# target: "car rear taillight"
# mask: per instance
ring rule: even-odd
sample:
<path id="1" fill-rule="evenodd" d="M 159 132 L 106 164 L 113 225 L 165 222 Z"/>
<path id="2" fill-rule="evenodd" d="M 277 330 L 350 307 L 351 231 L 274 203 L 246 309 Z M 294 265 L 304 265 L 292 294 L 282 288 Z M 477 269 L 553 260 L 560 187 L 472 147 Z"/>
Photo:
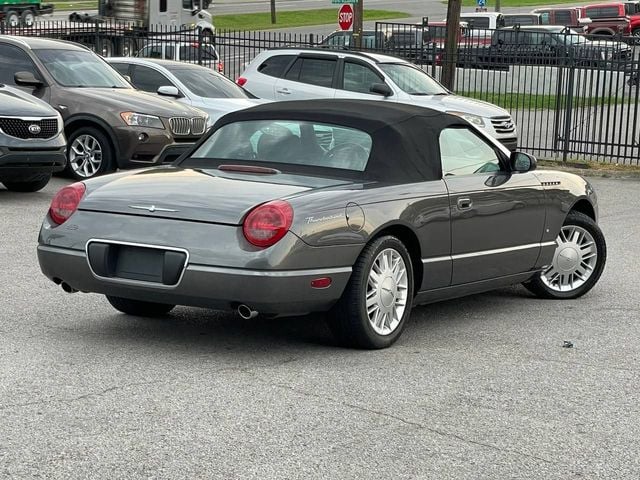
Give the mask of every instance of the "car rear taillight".
<path id="1" fill-rule="evenodd" d="M 275 200 L 255 207 L 245 218 L 243 225 L 243 232 L 246 239 L 252 244 L 259 247 L 269 247 L 273 245 L 283 238 L 291 226 L 293 219 L 293 210 L 291 206 L 288 202 L 281 200 Z"/>
<path id="2" fill-rule="evenodd" d="M 246 84 L 247 80 L 245 77 L 238 77 L 236 81 L 237 84 L 242 87 Z"/>
<path id="3" fill-rule="evenodd" d="M 219 73 L 223 73 L 224 69 L 224 63 L 222 62 L 218 62 L 217 65 L 217 70 Z"/>
<path id="4" fill-rule="evenodd" d="M 55 224 L 60 225 L 66 221 L 76 210 L 86 190 L 85 183 L 79 182 L 67 186 L 58 191 L 52 201 L 49 210 L 49 215 L 51 219 Z"/>

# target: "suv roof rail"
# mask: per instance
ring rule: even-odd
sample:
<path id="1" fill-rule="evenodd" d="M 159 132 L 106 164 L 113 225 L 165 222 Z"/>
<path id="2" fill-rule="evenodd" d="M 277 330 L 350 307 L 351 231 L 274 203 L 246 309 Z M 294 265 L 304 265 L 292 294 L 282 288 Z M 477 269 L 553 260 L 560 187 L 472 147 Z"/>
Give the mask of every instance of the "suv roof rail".
<path id="1" fill-rule="evenodd" d="M 349 48 L 345 46 L 336 46 L 328 45 L 324 46 L 318 45 L 316 46 L 308 46 L 310 47 L 298 46 L 274 47 L 267 48 L 268 51 L 279 50 L 298 50 L 321 51 L 329 51 L 334 50 L 337 52 L 347 52 L 351 54 L 366 58 L 375 62 L 378 62 L 378 60 L 370 54 L 358 50 L 354 50 Z M 380 53 L 384 55 L 386 53 Z"/>

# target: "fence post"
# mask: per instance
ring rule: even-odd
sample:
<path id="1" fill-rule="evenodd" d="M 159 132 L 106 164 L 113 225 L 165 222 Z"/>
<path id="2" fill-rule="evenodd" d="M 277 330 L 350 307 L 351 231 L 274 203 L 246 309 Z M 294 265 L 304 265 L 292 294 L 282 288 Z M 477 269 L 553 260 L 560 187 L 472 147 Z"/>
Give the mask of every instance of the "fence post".
<path id="1" fill-rule="evenodd" d="M 431 73 L 433 78 L 435 79 L 436 77 L 436 64 L 438 55 L 437 52 L 437 44 L 435 41 L 432 43 L 431 54 L 432 52 L 431 67 Z"/>
<path id="2" fill-rule="evenodd" d="M 572 46 L 569 51 L 569 73 L 567 81 L 567 93 L 565 109 L 564 134 L 563 156 L 562 161 L 566 163 L 570 147 L 572 112 L 572 108 L 574 91 L 575 73 L 574 49 Z"/>
<path id="3" fill-rule="evenodd" d="M 197 42 L 198 47 L 197 50 L 197 57 L 198 65 L 202 65 L 202 58 L 203 42 L 204 38 L 203 33 L 203 29 L 199 27 L 198 26 L 197 33 L 197 37 L 198 35 Z"/>

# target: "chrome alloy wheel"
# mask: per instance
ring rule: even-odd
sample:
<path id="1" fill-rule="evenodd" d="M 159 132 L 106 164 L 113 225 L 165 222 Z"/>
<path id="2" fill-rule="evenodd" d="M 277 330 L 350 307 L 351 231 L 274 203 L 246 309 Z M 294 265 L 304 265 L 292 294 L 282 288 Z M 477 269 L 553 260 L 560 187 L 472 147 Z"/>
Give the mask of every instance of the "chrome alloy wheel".
<path id="1" fill-rule="evenodd" d="M 593 236 L 584 228 L 573 225 L 567 225 L 562 228 L 556 240 L 557 246 L 552 263 L 541 275 L 542 282 L 549 288 L 558 292 L 570 292 L 582 286 L 592 274 L 596 266 L 598 258 L 597 247 Z"/>
<path id="2" fill-rule="evenodd" d="M 70 168 L 79 176 L 85 178 L 89 178 L 95 175 L 101 167 L 103 154 L 101 146 L 97 139 L 90 135 L 84 134 L 77 137 L 70 146 L 69 157 Z"/>
<path id="3" fill-rule="evenodd" d="M 400 323 L 406 308 L 408 291 L 408 275 L 405 263 L 401 255 L 395 249 L 387 248 L 379 253 L 372 264 L 368 277 L 366 299 L 366 307 L 369 323 L 378 335 L 388 335 L 394 332 Z"/>

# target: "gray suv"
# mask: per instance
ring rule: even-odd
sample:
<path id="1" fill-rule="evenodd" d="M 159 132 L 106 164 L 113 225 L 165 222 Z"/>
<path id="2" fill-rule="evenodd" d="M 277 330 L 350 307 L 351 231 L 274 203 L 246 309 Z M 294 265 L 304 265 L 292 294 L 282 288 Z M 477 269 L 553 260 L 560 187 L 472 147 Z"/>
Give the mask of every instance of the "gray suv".
<path id="1" fill-rule="evenodd" d="M 65 151 L 66 141 L 63 132 L 63 123 L 60 114 L 47 104 L 22 91 L 0 84 L 0 181 L 8 189 L 13 191 L 30 192 L 42 189 L 50 180 L 52 173 L 63 170 L 66 162 Z"/>
<path id="2" fill-rule="evenodd" d="M 65 133 L 68 140 L 68 171 L 74 178 L 82 180 L 120 168 L 139 167 L 172 162 L 204 134 L 208 124 L 208 114 L 181 103 L 136 90 L 127 80 L 95 53 L 80 45 L 69 42 L 33 37 L 0 36 L 0 83 L 18 86 L 50 104 L 63 116 Z"/>

